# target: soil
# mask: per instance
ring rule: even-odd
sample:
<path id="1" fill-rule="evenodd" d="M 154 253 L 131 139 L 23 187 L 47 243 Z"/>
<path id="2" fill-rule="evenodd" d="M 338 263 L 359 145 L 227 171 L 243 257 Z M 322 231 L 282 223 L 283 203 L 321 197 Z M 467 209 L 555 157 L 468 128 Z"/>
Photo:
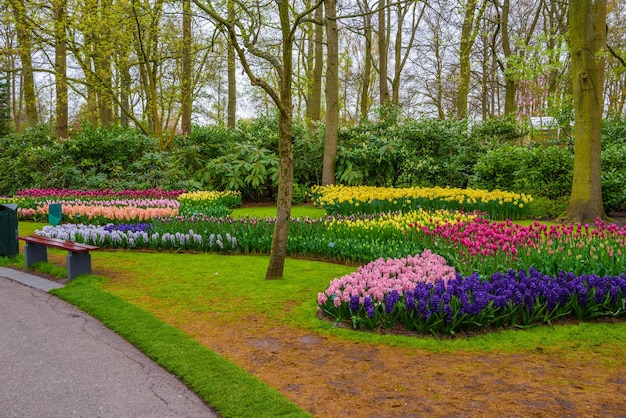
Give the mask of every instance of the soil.
<path id="1" fill-rule="evenodd" d="M 394 417 L 495 416 L 518 417 L 598 416 L 615 417 L 626 416 L 626 365 L 624 361 L 625 348 L 616 346 L 614 359 L 596 355 L 595 351 L 578 352 L 575 341 L 568 349 L 548 352 L 539 345 L 533 350 L 515 354 L 496 352 L 475 353 L 459 351 L 441 354 L 422 350 L 359 343 L 281 326 L 273 326 L 262 318 L 251 318 L 235 327 L 221 327 L 206 318 L 197 318 L 192 323 L 177 325 L 205 345 L 261 379 L 315 416 L 322 417 Z"/>
<path id="2" fill-rule="evenodd" d="M 206 346 L 264 381 L 316 417 L 448 417 L 626 417 L 626 336 L 617 341 L 596 347 L 581 346 L 577 341 L 569 341 L 560 348 L 545 348 L 541 344 L 512 353 L 495 351 L 476 352 L 454 351 L 442 353 L 377 344 L 361 343 L 278 324 L 263 316 L 252 316 L 233 322 L 217 313 L 191 313 L 184 322 L 176 323 L 166 310 L 159 310 L 156 315 L 176 326 Z M 626 219 L 620 218 L 620 225 L 626 224 Z"/>

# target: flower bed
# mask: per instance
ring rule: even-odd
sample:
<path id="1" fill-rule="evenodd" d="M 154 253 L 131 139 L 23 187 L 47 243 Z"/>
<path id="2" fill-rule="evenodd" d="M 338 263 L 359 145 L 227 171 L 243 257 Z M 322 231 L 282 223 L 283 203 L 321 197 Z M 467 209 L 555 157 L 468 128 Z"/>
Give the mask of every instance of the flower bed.
<path id="1" fill-rule="evenodd" d="M 178 202 L 174 200 L 166 200 L 145 199 L 139 200 L 82 201 L 55 201 L 35 202 L 36 208 L 18 207 L 17 211 L 21 219 L 28 220 L 42 220 L 47 218 L 49 205 L 53 203 L 61 203 L 63 220 L 67 222 L 82 222 L 87 221 L 93 224 L 103 225 L 112 222 L 140 222 L 161 217 L 177 216 L 178 212 Z"/>
<path id="2" fill-rule="evenodd" d="M 152 224 L 141 223 L 132 225 L 124 224 L 119 225 L 109 224 L 105 226 L 74 224 L 64 224 L 56 226 L 46 226 L 36 231 L 37 235 L 112 248 L 118 248 L 166 250 L 217 251 L 228 252 L 235 251 L 238 246 L 236 238 L 227 233 L 223 236 L 219 234 L 211 234 L 205 235 L 189 230 L 185 232 L 163 233 L 152 231 Z"/>
<path id="3" fill-rule="evenodd" d="M 507 219 L 523 219 L 528 212 L 528 206 L 532 201 L 532 197 L 528 195 L 501 191 L 497 190 L 491 191 L 472 189 L 444 188 L 439 187 L 429 188 L 414 187 L 410 188 L 386 188 L 366 186 L 352 187 L 336 185 L 314 186 L 312 190 L 313 202 L 325 210 L 327 214 L 336 214 L 347 215 L 355 213 L 362 213 L 366 214 L 395 211 L 412 211 L 420 208 L 432 210 L 444 209 L 449 210 L 459 210 L 467 212 L 485 212 L 492 219 L 502 220 Z"/>
<path id="4" fill-rule="evenodd" d="M 405 259 L 382 262 L 366 266 L 367 284 L 361 286 L 361 273 L 334 280 L 326 291 L 318 295 L 318 305 L 323 312 L 338 321 L 349 322 L 354 328 L 365 327 L 371 329 L 379 327 L 390 328 L 397 323 L 402 324 L 409 332 L 453 334 L 491 326 L 495 327 L 510 326 L 524 327 L 539 323 L 549 323 L 559 318 L 574 317 L 581 321 L 595 319 L 602 316 L 616 317 L 626 315 L 626 273 L 618 276 L 576 275 L 562 271 L 556 276 L 545 275 L 532 267 L 528 270 L 510 270 L 505 273 L 495 273 L 485 280 L 477 273 L 464 277 L 458 273 L 455 279 L 449 279 L 447 272 L 433 282 L 433 276 L 410 267 Z M 402 278 L 408 269 L 410 280 Z M 417 282 L 413 288 L 406 288 L 413 282 Z"/>
<path id="5" fill-rule="evenodd" d="M 580 225 L 556 225 L 548 226 L 536 222 L 528 226 L 524 226 L 510 222 L 494 222 L 480 218 L 475 218 L 464 223 L 442 223 L 434 227 L 418 224 L 412 225 L 413 233 L 417 235 L 413 239 L 422 243 L 425 247 L 434 249 L 465 274 L 470 274 L 477 271 L 487 274 L 512 268 L 519 269 L 535 266 L 547 274 L 556 275 L 562 270 L 579 274 L 616 275 L 626 271 L 626 251 L 621 250 L 626 246 L 626 227 L 619 228 L 614 224 L 607 224 L 603 221 L 597 221 L 593 227 Z"/>
<path id="6" fill-rule="evenodd" d="M 185 192 L 184 190 L 173 190 L 169 191 L 158 188 L 134 190 L 122 190 L 120 191 L 108 189 L 92 190 L 76 189 L 60 189 L 52 188 L 44 189 L 34 188 L 32 189 L 23 189 L 18 192 L 17 197 L 22 198 L 47 199 L 87 199 L 91 200 L 95 199 L 99 200 L 118 199 L 177 199 L 179 195 Z"/>
<path id="7" fill-rule="evenodd" d="M 242 202 L 241 192 L 237 191 L 198 191 L 181 194 L 178 198 L 180 204 L 180 213 L 184 215 L 203 215 L 219 217 L 229 215 L 232 211 L 229 209 L 241 206 Z"/>
<path id="8" fill-rule="evenodd" d="M 212 216 L 223 216 L 230 213 L 230 208 L 241 206 L 241 193 L 232 191 L 201 191 L 188 193 L 181 190 L 168 192 L 160 189 L 115 191 L 110 190 L 29 189 L 20 191 L 16 197 L 0 199 L 1 202 L 18 203 L 18 214 L 21 219 L 39 221 L 47 218 L 49 204 L 61 204 L 63 220 L 67 222 L 88 222 L 102 225 L 112 222 L 139 222 L 160 217 L 175 217 L 180 213 L 188 215 L 201 214 Z"/>

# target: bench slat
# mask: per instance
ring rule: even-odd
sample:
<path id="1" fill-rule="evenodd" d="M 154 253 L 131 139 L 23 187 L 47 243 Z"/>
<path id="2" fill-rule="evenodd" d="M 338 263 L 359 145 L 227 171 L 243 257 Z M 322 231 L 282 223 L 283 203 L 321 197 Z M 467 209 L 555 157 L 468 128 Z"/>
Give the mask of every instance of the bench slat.
<path id="1" fill-rule="evenodd" d="M 31 235 L 32 236 L 27 236 L 17 237 L 21 240 L 35 244 L 38 244 L 80 253 L 92 251 L 100 249 L 100 247 L 91 245 L 84 244 L 53 238 Z"/>

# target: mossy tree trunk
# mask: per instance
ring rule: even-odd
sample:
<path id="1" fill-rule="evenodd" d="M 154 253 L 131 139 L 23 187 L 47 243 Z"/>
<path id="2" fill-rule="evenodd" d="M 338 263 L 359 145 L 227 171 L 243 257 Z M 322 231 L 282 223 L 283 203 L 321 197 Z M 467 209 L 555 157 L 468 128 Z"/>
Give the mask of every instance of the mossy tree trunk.
<path id="1" fill-rule="evenodd" d="M 326 98 L 325 133 L 323 158 L 322 185 L 335 184 L 335 176 L 338 136 L 339 102 L 338 66 L 339 62 L 338 43 L 338 31 L 336 19 L 336 0 L 325 0 L 324 3 L 326 18 L 327 48 L 327 60 L 325 94 Z"/>
<path id="2" fill-rule="evenodd" d="M 606 43 L 606 22 L 607 0 L 571 0 L 569 8 L 572 88 L 575 115 L 574 152 L 574 168 L 572 189 L 570 203 L 563 217 L 563 221 L 577 223 L 593 222 L 596 218 L 605 218 L 606 214 L 603 206 L 601 186 L 601 126 L 603 110 L 603 93 L 605 60 L 602 53 Z"/>

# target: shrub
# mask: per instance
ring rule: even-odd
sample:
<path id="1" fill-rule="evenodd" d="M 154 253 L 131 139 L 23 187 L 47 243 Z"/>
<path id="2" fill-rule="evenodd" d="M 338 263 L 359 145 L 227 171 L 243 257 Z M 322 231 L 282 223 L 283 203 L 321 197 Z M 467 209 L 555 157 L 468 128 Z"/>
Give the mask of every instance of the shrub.
<path id="1" fill-rule="evenodd" d="M 606 146 L 602 153 L 602 192 L 604 205 L 607 212 L 618 211 L 626 209 L 626 142 L 622 143 L 616 142 Z"/>
<path id="2" fill-rule="evenodd" d="M 508 115 L 502 118 L 489 118 L 471 127 L 471 136 L 474 141 L 490 143 L 488 142 L 501 142 L 510 143 L 520 139 L 528 133 L 524 126 L 515 121 L 511 115 Z"/>
<path id="3" fill-rule="evenodd" d="M 473 186 L 488 189 L 510 190 L 520 193 L 532 194 L 536 197 L 541 196 L 552 200 L 556 200 L 569 194 L 571 187 L 573 168 L 573 155 L 570 149 L 558 146 L 538 147 L 527 147 L 507 145 L 497 145 L 477 160 L 474 170 Z"/>
<path id="4" fill-rule="evenodd" d="M 496 189 L 516 191 L 516 181 L 520 172 L 524 169 L 523 161 L 525 160 L 528 153 L 527 149 L 522 147 L 509 145 L 499 145 L 489 151 L 483 156 L 478 159 L 474 167 L 474 177 L 471 186 L 490 190 Z"/>
<path id="5" fill-rule="evenodd" d="M 273 196 L 277 187 L 278 177 L 278 156 L 267 149 L 248 142 L 233 144 L 231 152 L 209 161 L 206 166 L 206 180 L 214 189 L 240 191 L 243 198 L 257 201 L 267 199 Z"/>
<path id="6" fill-rule="evenodd" d="M 626 144 L 626 117 L 616 116 L 618 117 L 608 118 L 603 120 L 602 125 L 602 144 L 603 148 L 613 145 L 622 144 Z"/>

